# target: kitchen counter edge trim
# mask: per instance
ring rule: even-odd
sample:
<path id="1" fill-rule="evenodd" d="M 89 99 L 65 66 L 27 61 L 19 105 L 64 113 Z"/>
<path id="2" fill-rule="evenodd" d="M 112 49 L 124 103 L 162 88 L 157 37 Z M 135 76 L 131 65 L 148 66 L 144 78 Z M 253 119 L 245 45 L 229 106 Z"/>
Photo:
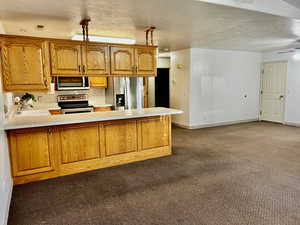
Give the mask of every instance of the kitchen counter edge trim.
<path id="1" fill-rule="evenodd" d="M 142 112 L 139 110 L 124 110 L 124 115 L 114 115 L 110 116 L 104 115 L 106 116 L 102 117 L 99 115 L 104 114 L 108 114 L 108 112 L 93 112 L 93 114 L 98 115 L 100 117 L 90 118 L 84 118 L 85 115 L 90 115 L 90 113 L 83 114 L 79 114 L 82 116 L 82 119 L 66 120 L 65 120 L 67 116 L 71 116 L 69 115 L 56 115 L 54 119 L 58 120 L 56 121 L 48 121 L 40 123 L 31 122 L 33 123 L 29 125 L 27 121 L 23 124 L 14 124 L 14 119 L 12 119 L 6 123 L 4 125 L 4 130 L 13 130 L 18 129 L 31 128 L 51 126 L 57 126 L 62 125 L 73 124 L 93 122 L 97 122 L 115 120 L 131 119 L 148 117 L 166 115 L 172 115 L 181 114 L 184 112 L 183 111 L 175 109 L 167 108 L 162 108 L 158 107 L 160 108 L 152 108 L 153 109 L 160 109 L 163 111 L 159 112 Z M 51 116 L 41 116 L 45 118 L 48 117 L 52 119 L 55 116 L 49 115 Z M 129 115 L 125 113 L 132 112 L 133 111 L 132 115 Z M 111 111 L 112 114 L 116 112 L 117 111 Z M 152 110 L 151 109 L 151 108 L 147 108 L 149 109 L 144 111 Z M 33 117 L 26 117 L 29 118 L 35 118 Z"/>

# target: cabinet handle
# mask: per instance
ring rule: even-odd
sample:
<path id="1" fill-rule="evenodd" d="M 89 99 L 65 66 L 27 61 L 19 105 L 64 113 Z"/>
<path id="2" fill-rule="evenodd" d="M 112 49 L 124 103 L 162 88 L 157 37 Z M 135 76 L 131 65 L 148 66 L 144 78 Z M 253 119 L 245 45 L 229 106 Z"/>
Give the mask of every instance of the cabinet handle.
<path id="1" fill-rule="evenodd" d="M 138 72 L 138 66 L 136 64 L 135 69 L 136 75 Z"/>
<path id="2" fill-rule="evenodd" d="M 83 73 L 85 73 L 85 65 L 83 65 Z"/>
<path id="3" fill-rule="evenodd" d="M 51 134 L 52 134 L 53 130 L 52 132 L 52 129 L 48 129 L 48 133 Z"/>
<path id="4" fill-rule="evenodd" d="M 80 65 L 78 66 L 79 72 L 81 72 L 81 66 Z"/>

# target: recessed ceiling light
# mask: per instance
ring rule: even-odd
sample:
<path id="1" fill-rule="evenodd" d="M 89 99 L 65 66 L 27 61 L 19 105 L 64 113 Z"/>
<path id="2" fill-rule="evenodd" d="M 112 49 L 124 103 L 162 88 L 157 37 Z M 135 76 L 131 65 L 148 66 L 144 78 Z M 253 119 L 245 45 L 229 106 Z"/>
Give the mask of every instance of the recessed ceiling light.
<path id="1" fill-rule="evenodd" d="M 89 35 L 89 41 L 94 42 L 100 42 L 111 43 L 128 44 L 135 44 L 136 42 L 136 40 L 127 38 L 123 38 L 107 37 L 91 35 Z M 83 40 L 83 35 L 79 34 L 77 34 L 72 37 L 72 40 Z"/>

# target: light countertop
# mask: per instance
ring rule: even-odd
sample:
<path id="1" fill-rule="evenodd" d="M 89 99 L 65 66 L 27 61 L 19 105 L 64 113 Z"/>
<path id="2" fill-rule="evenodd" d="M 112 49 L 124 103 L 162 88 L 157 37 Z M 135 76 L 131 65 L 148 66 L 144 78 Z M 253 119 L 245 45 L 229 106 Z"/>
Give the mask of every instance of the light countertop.
<path id="1" fill-rule="evenodd" d="M 112 107 L 112 104 L 103 104 L 99 103 L 101 104 L 95 103 L 90 105 L 93 105 L 91 106 L 98 107 Z"/>
<path id="2" fill-rule="evenodd" d="M 60 125 L 81 123 L 90 122 L 96 122 L 112 120 L 119 120 L 124 119 L 139 118 L 155 116 L 179 114 L 183 113 L 183 111 L 174 109 L 159 107 L 153 108 L 146 108 L 139 110 L 136 109 L 132 110 L 108 111 L 100 112 L 96 112 L 73 114 L 51 115 L 25 116 L 16 116 L 5 122 L 4 127 L 5 130 L 9 130 L 25 128 L 29 128 L 49 126 L 53 126 Z"/>

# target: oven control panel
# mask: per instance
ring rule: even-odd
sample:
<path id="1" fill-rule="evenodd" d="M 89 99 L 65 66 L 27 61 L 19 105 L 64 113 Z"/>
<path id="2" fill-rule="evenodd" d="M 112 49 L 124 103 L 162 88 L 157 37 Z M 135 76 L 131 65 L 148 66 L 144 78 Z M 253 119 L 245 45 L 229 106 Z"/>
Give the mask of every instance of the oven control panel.
<path id="1" fill-rule="evenodd" d="M 57 98 L 57 102 L 64 102 L 79 101 L 88 101 L 88 95 L 86 94 L 72 94 L 70 95 L 58 95 Z"/>

